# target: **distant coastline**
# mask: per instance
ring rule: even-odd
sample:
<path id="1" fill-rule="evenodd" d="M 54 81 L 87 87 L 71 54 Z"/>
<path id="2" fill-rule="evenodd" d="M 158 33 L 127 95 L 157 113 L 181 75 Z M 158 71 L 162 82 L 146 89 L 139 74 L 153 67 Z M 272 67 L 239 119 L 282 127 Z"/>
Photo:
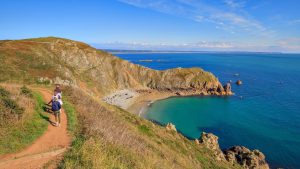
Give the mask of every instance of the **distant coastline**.
<path id="1" fill-rule="evenodd" d="M 253 54 L 295 54 L 297 53 L 292 53 L 274 52 L 260 52 L 242 51 L 180 51 L 164 50 L 166 51 L 160 50 L 131 50 L 113 49 L 100 49 L 98 50 L 103 50 L 109 53 L 114 54 L 144 54 L 163 53 L 184 53 L 218 53 L 231 54 L 229 53 L 236 54 L 248 54 L 246 53 Z"/>

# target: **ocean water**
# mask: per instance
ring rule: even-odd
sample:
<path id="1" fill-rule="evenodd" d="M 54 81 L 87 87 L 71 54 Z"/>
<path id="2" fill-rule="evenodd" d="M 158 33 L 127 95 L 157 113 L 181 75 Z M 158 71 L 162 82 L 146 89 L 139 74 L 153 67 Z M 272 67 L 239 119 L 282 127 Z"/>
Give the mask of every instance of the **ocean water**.
<path id="1" fill-rule="evenodd" d="M 164 124 L 172 122 L 181 133 L 191 139 L 198 138 L 203 131 L 207 132 L 211 132 L 218 136 L 221 148 L 226 148 L 236 145 L 242 145 L 252 149 L 259 149 L 265 154 L 268 162 L 272 168 L 281 167 L 289 169 L 300 169 L 300 55 L 294 54 L 266 54 L 232 53 L 166 53 L 164 54 L 154 53 L 148 54 L 118 54 L 120 57 L 130 61 L 150 68 L 161 70 L 178 67 L 188 68 L 189 67 L 200 67 L 215 74 L 223 84 L 231 80 L 234 82 L 240 78 L 243 82 L 242 86 L 238 86 L 233 83 L 232 86 L 235 95 L 227 97 L 175 97 L 155 102 L 148 110 L 144 117 L 148 119 Z M 153 62 L 138 62 L 146 59 L 153 60 Z"/>

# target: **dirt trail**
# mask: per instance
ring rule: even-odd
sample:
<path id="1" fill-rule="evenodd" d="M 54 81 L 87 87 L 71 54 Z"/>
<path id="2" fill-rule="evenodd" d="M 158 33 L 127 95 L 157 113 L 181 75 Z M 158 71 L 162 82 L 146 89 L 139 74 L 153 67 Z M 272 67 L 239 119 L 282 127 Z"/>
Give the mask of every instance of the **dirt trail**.
<path id="1" fill-rule="evenodd" d="M 56 127 L 49 123 L 48 127 L 44 134 L 38 138 L 35 142 L 20 152 L 11 154 L 7 154 L 0 157 L 0 169 L 32 169 L 41 168 L 50 161 L 54 160 L 58 160 L 62 158 L 62 154 L 66 151 L 69 146 L 71 142 L 71 139 L 67 131 L 67 118 L 65 113 L 62 108 L 61 121 L 61 127 Z M 51 93 L 47 90 L 38 88 L 39 92 L 41 93 L 43 97 L 46 102 L 52 97 Z M 50 114 L 50 121 L 54 122 L 54 116 Z"/>

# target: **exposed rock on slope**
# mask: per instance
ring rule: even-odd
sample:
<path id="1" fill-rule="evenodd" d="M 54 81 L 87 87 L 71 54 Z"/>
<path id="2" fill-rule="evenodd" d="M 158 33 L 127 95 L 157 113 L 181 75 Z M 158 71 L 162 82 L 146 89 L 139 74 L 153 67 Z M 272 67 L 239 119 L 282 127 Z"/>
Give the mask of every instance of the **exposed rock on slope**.
<path id="1" fill-rule="evenodd" d="M 234 146 L 224 151 L 226 159 L 230 162 L 236 162 L 242 166 L 247 169 L 269 169 L 269 167 L 265 160 L 265 155 L 258 150 L 255 150 L 251 151 L 245 147 L 241 146 Z"/>
<path id="2" fill-rule="evenodd" d="M 218 139 L 219 138 L 211 133 L 208 133 L 202 132 L 200 139 L 200 143 L 201 143 L 207 148 L 213 151 L 215 158 L 219 161 L 224 161 L 225 159 L 224 155 L 221 150 L 219 146 Z"/>
<path id="3" fill-rule="evenodd" d="M 84 43 L 58 38 L 42 38 L 22 40 L 12 41 L 0 41 L 0 55 L 1 65 L 0 74 L 7 72 L 10 74 L 0 78 L 0 81 L 12 80 L 11 77 L 13 77 L 31 82 L 42 78 L 49 79 L 49 83 L 59 80 L 72 85 L 79 85 L 83 83 L 88 86 L 96 89 L 101 94 L 106 95 L 117 90 L 128 89 L 154 89 L 174 92 L 179 90 L 185 94 L 189 94 L 193 93 L 212 94 L 216 95 L 227 94 L 222 86 L 214 75 L 199 68 L 193 68 L 185 69 L 179 68 L 162 71 L 153 70 L 142 66 L 137 65 L 121 59 L 106 52 L 97 50 Z"/>
<path id="4" fill-rule="evenodd" d="M 265 155 L 258 150 L 255 150 L 251 151 L 245 147 L 241 146 L 235 146 L 228 149 L 224 151 L 224 154 L 220 149 L 218 141 L 218 137 L 214 135 L 211 133 L 207 133 L 203 132 L 201 135 L 200 139 L 200 143 L 201 143 L 206 147 L 211 150 L 218 161 L 224 161 L 225 159 L 233 164 L 236 163 L 240 164 L 243 168 L 248 169 L 269 169 L 269 166 L 265 160 Z"/>
<path id="5" fill-rule="evenodd" d="M 166 127 L 167 130 L 172 131 L 177 131 L 177 130 L 174 124 L 170 123 L 168 123 Z"/>

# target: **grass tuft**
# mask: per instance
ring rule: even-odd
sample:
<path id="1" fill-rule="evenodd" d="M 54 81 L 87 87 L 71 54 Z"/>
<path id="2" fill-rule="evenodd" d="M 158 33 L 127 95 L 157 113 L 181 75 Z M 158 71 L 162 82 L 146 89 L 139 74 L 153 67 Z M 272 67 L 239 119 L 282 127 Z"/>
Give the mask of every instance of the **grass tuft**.
<path id="1" fill-rule="evenodd" d="M 32 92 L 29 88 L 24 85 L 25 86 L 21 87 L 20 91 L 21 89 L 21 94 L 26 95 L 24 96 L 28 97 L 32 98 L 33 96 Z"/>
<path id="2" fill-rule="evenodd" d="M 142 125 L 138 126 L 139 133 L 140 132 L 146 135 L 151 136 L 153 135 L 151 131 L 150 127 L 149 127 L 145 125 Z"/>
<path id="3" fill-rule="evenodd" d="M 2 98 L 11 96 L 10 95 L 10 93 L 2 87 L 0 85 L 0 97 Z"/>

